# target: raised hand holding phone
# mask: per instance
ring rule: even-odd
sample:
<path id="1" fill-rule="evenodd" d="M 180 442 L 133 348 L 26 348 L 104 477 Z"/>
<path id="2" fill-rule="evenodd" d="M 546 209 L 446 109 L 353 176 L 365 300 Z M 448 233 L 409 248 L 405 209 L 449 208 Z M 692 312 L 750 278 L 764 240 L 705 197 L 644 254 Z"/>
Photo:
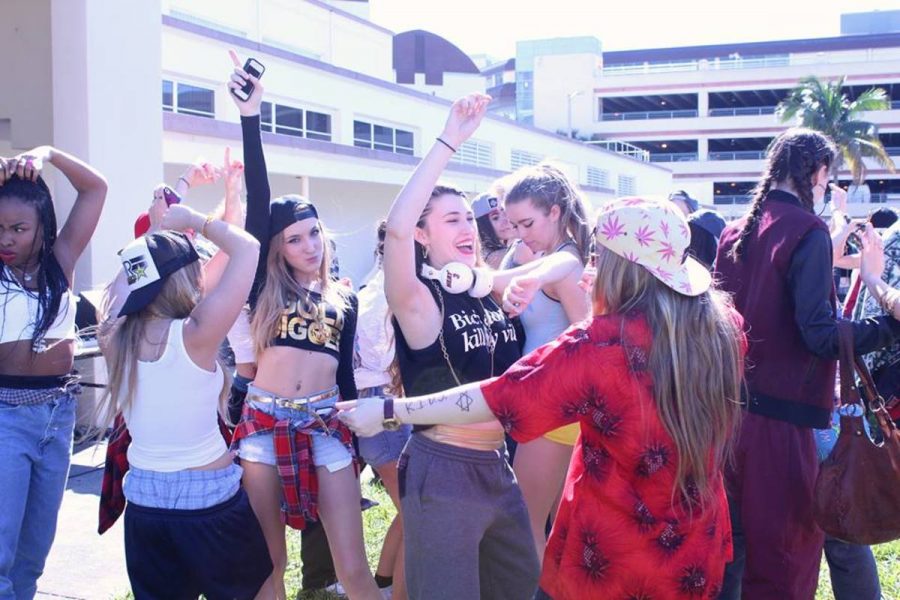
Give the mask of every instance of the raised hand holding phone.
<path id="1" fill-rule="evenodd" d="M 241 116 L 255 116 L 259 114 L 264 89 L 259 80 L 259 76 L 247 71 L 241 64 L 235 50 L 228 50 L 234 67 L 234 71 L 227 85 L 230 90 Z M 258 73 L 257 68 L 265 68 L 257 61 L 250 59 L 245 66 Z M 247 90 L 248 84 L 252 86 Z"/>

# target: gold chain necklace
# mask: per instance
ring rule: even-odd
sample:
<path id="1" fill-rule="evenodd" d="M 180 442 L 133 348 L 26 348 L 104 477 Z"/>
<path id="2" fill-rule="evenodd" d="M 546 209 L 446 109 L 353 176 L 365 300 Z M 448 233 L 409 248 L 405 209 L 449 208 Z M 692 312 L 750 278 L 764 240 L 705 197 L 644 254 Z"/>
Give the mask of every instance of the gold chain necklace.
<path id="1" fill-rule="evenodd" d="M 441 323 L 438 337 L 440 346 L 445 360 L 453 378 L 458 386 L 463 385 L 456 373 L 449 356 L 444 337 L 445 307 L 442 293 L 438 285 L 432 281 L 431 283 L 436 290 L 441 313 Z M 491 377 L 494 377 L 494 360 L 497 340 L 493 337 L 493 332 L 487 322 L 487 312 L 481 299 L 477 299 L 482 311 L 482 326 L 487 336 L 487 342 L 491 360 Z"/>

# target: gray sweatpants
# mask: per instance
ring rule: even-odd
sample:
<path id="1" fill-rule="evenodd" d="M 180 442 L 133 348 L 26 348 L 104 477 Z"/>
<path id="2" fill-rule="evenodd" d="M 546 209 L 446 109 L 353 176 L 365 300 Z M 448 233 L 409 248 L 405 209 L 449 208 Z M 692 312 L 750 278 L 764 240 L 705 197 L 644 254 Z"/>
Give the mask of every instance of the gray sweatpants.
<path id="1" fill-rule="evenodd" d="M 465 449 L 433 441 L 419 434 L 413 434 L 400 458 L 399 473 L 401 504 L 403 515 L 407 589 L 411 600 L 530 600 L 536 591 L 540 568 L 530 529 L 526 506 L 514 475 L 501 451 L 490 452 Z"/>

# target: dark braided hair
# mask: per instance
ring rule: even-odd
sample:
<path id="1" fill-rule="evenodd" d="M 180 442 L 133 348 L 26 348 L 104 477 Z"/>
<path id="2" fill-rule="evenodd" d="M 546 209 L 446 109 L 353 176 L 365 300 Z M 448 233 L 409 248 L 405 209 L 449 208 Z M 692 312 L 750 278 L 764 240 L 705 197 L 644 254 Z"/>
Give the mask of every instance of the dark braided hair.
<path id="1" fill-rule="evenodd" d="M 39 229 L 36 233 L 32 248 L 32 254 L 39 245 L 37 254 L 38 264 L 36 288 L 32 293 L 37 297 L 38 305 L 32 342 L 40 342 L 57 317 L 62 298 L 68 291 L 69 283 L 53 251 L 53 247 L 57 237 L 57 222 L 53 203 L 49 188 L 40 176 L 35 183 L 14 175 L 0 186 L 0 200 L 16 200 L 35 208 L 39 221 Z M 8 275 L 6 269 L 1 269 L 0 274 L 0 285 L 8 293 L 11 287 L 19 288 L 19 282 Z"/>
<path id="2" fill-rule="evenodd" d="M 773 140 L 766 153 L 766 165 L 763 177 L 752 192 L 753 197 L 746 221 L 738 239 L 730 250 L 730 257 L 737 262 L 741 259 L 746 241 L 758 223 L 766 196 L 777 183 L 788 183 L 794 189 L 802 205 L 810 211 L 814 211 L 813 190 L 810 180 L 823 165 L 830 169 L 835 162 L 837 150 L 832 140 L 824 134 L 805 128 L 792 128 L 785 131 Z"/>

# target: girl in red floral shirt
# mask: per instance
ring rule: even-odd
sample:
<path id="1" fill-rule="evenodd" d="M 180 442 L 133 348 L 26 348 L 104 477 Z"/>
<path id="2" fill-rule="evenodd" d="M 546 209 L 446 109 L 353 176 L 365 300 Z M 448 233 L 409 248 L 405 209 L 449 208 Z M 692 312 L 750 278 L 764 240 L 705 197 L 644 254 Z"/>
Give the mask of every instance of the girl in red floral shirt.
<path id="1" fill-rule="evenodd" d="M 740 413 L 739 398 L 743 338 L 740 319 L 723 294 L 712 288 L 709 272 L 684 253 L 691 239 L 687 223 L 671 205 L 658 201 L 623 197 L 602 209 L 595 232 L 599 252 L 593 298 L 595 318 L 575 326 L 517 362 L 502 377 L 425 396 L 396 400 L 394 415 L 406 424 L 474 423 L 495 416 L 520 443 L 567 424 L 579 423 L 581 431 L 569 469 L 561 503 L 546 550 L 538 599 L 717 598 L 725 563 L 731 556 L 731 532 L 721 473 Z M 378 402 L 358 406 L 348 401 L 342 419 L 362 436 L 380 432 L 385 408 Z M 533 296 L 534 284 L 525 278 L 510 286 L 503 307 L 516 311 Z"/>

